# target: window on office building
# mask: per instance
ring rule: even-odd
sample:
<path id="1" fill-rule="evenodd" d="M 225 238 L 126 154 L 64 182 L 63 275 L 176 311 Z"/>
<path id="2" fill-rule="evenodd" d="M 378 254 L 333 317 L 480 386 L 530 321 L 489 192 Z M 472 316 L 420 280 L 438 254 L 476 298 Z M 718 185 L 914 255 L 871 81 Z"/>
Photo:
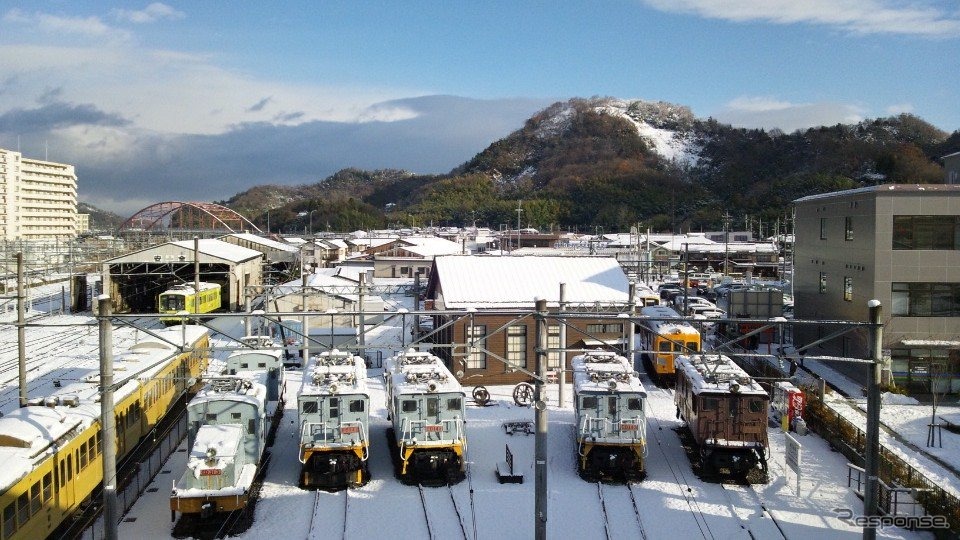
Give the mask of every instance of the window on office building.
<path id="1" fill-rule="evenodd" d="M 845 241 L 849 241 L 853 240 L 853 221 L 852 217 L 848 216 L 845 219 Z"/>
<path id="2" fill-rule="evenodd" d="M 960 317 L 960 283 L 892 283 L 891 311 L 894 316 L 926 317 Z"/>
<path id="3" fill-rule="evenodd" d="M 826 293 L 827 283 L 827 274 L 824 272 L 819 272 L 819 293 Z"/>
<path id="4" fill-rule="evenodd" d="M 960 216 L 939 215 L 941 216 L 893 216 L 892 247 L 895 250 L 960 250 Z"/>
<path id="5" fill-rule="evenodd" d="M 852 301 L 853 297 L 853 278 L 849 276 L 844 276 L 844 290 L 843 297 L 845 301 Z"/>
<path id="6" fill-rule="evenodd" d="M 820 218 L 820 239 L 826 239 L 826 227 L 827 219 L 825 218 Z"/>

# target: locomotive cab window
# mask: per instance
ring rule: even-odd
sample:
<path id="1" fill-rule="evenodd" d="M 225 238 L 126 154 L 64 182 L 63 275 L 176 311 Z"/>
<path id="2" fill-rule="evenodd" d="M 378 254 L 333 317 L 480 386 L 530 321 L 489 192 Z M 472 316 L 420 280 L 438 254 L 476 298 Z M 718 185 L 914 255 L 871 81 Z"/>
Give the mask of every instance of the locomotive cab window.
<path id="1" fill-rule="evenodd" d="M 593 396 L 586 396 L 582 398 L 582 409 L 596 409 L 598 404 L 597 397 Z"/>
<path id="2" fill-rule="evenodd" d="M 365 408 L 364 400 L 351 400 L 349 406 L 349 412 L 363 412 Z"/>
<path id="3" fill-rule="evenodd" d="M 214 422 L 217 420 L 217 416 L 218 415 L 209 413 L 205 415 L 206 417 L 206 421 L 209 422 Z"/>
<path id="4" fill-rule="evenodd" d="M 302 404 L 302 412 L 305 414 L 313 414 L 318 412 L 318 405 L 316 401 L 303 401 Z"/>
<path id="5" fill-rule="evenodd" d="M 427 416 L 435 416 L 439 414 L 439 398 L 427 398 Z"/>
<path id="6" fill-rule="evenodd" d="M 255 434 L 256 432 L 256 420 L 254 419 L 249 419 L 248 421 L 248 425 L 247 430 L 248 434 Z"/>
<path id="7" fill-rule="evenodd" d="M 608 396 L 608 414 L 613 415 L 617 414 L 618 406 L 618 398 L 615 396 Z"/>
<path id="8" fill-rule="evenodd" d="M 714 397 L 701 397 L 700 410 L 705 411 L 714 411 L 718 409 L 718 399 Z"/>
<path id="9" fill-rule="evenodd" d="M 749 403 L 749 409 L 751 413 L 759 413 L 763 411 L 763 406 L 764 402 L 760 399 L 752 399 Z"/>
<path id="10" fill-rule="evenodd" d="M 658 350 L 661 352 L 670 352 L 672 348 L 670 342 L 666 341 L 661 341 L 658 346 Z"/>
<path id="11" fill-rule="evenodd" d="M 418 409 L 418 404 L 416 400 L 403 400 L 402 405 L 402 411 L 407 413 L 412 412 L 416 412 Z"/>
<path id="12" fill-rule="evenodd" d="M 447 400 L 447 409 L 451 411 L 460 411 L 462 408 L 462 403 L 460 398 L 451 398 Z"/>
<path id="13" fill-rule="evenodd" d="M 236 420 L 240 420 L 242 416 L 242 414 L 238 412 L 232 412 L 231 415 L 231 419 Z"/>
<path id="14" fill-rule="evenodd" d="M 637 411 L 642 410 L 642 402 L 640 398 L 629 398 L 627 401 L 629 411 L 630 410 Z"/>
<path id="15" fill-rule="evenodd" d="M 698 343 L 696 342 L 687 342 L 686 344 L 686 348 L 691 352 L 697 352 L 698 348 Z"/>

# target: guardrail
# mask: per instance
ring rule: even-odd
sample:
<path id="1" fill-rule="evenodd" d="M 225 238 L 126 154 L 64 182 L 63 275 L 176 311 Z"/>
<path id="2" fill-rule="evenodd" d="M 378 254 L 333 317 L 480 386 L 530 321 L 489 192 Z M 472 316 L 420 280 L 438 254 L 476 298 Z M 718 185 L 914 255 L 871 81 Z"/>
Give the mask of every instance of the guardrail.
<path id="1" fill-rule="evenodd" d="M 881 482 L 885 485 L 901 491 L 909 489 L 915 495 L 915 499 L 929 515 L 945 516 L 952 533 L 956 534 L 960 533 L 960 498 L 946 491 L 934 480 L 927 478 L 924 472 L 917 469 L 905 461 L 881 443 L 880 447 L 879 474 Z M 863 470 L 866 436 L 862 430 L 844 417 L 819 398 L 815 392 L 807 392 L 807 404 L 804 416 L 808 427 L 842 453 L 856 469 Z"/>

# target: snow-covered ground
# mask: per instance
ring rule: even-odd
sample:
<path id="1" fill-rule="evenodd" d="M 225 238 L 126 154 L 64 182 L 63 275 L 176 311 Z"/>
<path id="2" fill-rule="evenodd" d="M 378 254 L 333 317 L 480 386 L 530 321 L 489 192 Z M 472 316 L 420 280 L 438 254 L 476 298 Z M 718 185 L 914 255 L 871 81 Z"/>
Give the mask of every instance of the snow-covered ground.
<path id="1" fill-rule="evenodd" d="M 849 508 L 859 516 L 863 504 L 846 485 L 846 460 L 815 435 L 803 436 L 803 476 L 798 497 L 795 474 L 784 466 L 784 436 L 778 429 L 771 429 L 770 483 L 749 488 L 705 483 L 694 476 L 675 429 L 679 426 L 670 394 L 647 383 L 649 392 L 647 478 L 632 488 L 640 514 L 639 524 L 626 487 L 603 486 L 603 512 L 597 485 L 585 482 L 576 473 L 570 386 L 565 405 L 559 406 L 556 385 L 549 386 L 548 485 L 548 535 L 552 538 L 777 538 L 859 538 L 862 531 L 837 518 L 835 508 Z M 429 537 L 418 488 L 400 484 L 393 476 L 386 437 L 387 421 L 379 368 L 370 370 L 368 384 L 372 387 L 371 463 L 372 480 L 365 486 L 340 495 L 305 491 L 297 487 L 299 467 L 295 434 L 295 383 L 289 383 L 287 409 L 279 432 L 252 528 L 241 538 L 340 538 L 345 527 L 347 538 Z M 434 538 L 464 538 L 488 538 L 527 539 L 534 535 L 534 436 L 504 434 L 503 421 L 533 420 L 533 410 L 513 405 L 510 386 L 490 387 L 494 406 L 468 408 L 469 478 L 452 489 L 462 519 L 456 519 L 447 488 L 424 488 Z M 168 503 L 169 489 L 185 468 L 185 452 L 176 452 L 121 524 L 120 538 L 168 538 L 172 527 Z M 96 357 L 96 332 L 80 326 L 80 335 L 64 339 L 64 326 L 28 329 L 28 339 L 61 343 L 43 352 L 44 365 L 51 365 L 70 354 Z M 10 325 L 0 327 L 0 375 L 5 383 L 3 396 L 16 396 L 16 332 Z M 398 319 L 365 334 L 384 357 L 398 350 L 402 343 Z M 525 474 L 524 484 L 499 484 L 493 470 L 504 457 L 505 444 L 513 451 L 516 471 Z M 929 534 L 886 528 L 879 535 L 886 538 L 930 538 Z M 93 322 L 93 317 L 74 316 L 48 316 L 44 322 L 72 324 Z M 114 331 L 118 349 L 135 340 L 134 331 Z M 387 306 L 412 308 L 412 298 L 391 297 Z M 220 323 L 225 331 L 238 334 L 239 318 Z M 30 374 L 43 385 L 42 366 Z M 344 499 L 348 508 L 343 522 Z M 289 380 L 298 380 L 294 371 Z"/>

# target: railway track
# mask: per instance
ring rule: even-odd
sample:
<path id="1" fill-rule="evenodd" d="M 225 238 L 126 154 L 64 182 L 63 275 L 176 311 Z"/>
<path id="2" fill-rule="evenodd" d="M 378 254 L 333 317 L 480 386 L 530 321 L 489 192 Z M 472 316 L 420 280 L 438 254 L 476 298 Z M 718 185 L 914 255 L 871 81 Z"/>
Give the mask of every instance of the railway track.
<path id="1" fill-rule="evenodd" d="M 622 538 L 640 538 L 644 540 L 648 538 L 631 484 L 621 485 L 604 485 L 598 481 L 597 488 L 601 511 L 604 523 L 604 530 L 607 540 L 612 540 Z"/>
<path id="2" fill-rule="evenodd" d="M 774 538 L 788 539 L 781 525 L 767 508 L 754 488 L 748 482 L 733 484 L 721 483 L 723 493 L 730 506 L 731 511 L 738 520 L 742 529 L 746 531 L 752 539 L 763 540 Z M 759 508 L 759 520 L 757 518 Z"/>
<path id="3" fill-rule="evenodd" d="M 310 528 L 307 536 L 308 540 L 315 539 L 347 538 L 347 521 L 349 509 L 349 488 L 333 493 L 320 490 L 315 491 L 315 499 L 313 511 L 310 521 Z"/>
<path id="4" fill-rule="evenodd" d="M 425 488 L 418 483 L 419 494 L 427 527 L 428 539 L 433 540 L 448 540 L 452 534 L 465 540 L 470 540 L 464 520 L 464 516 L 456 499 L 454 488 L 450 485 L 436 488 Z M 459 531 L 460 534 L 456 534 L 451 531 Z"/>
<path id="5" fill-rule="evenodd" d="M 685 471 L 685 463 L 679 463 L 674 450 L 667 449 L 661 434 L 664 426 L 656 415 L 647 414 L 647 418 L 652 420 L 655 428 L 652 432 L 657 446 L 660 452 L 662 463 L 666 464 L 674 481 L 678 485 L 680 495 L 687 505 L 699 531 L 705 540 L 718 538 L 711 529 L 707 520 L 706 515 L 700 505 L 699 501 L 692 495 L 693 489 Z M 667 390 L 653 384 L 647 375 L 644 384 L 656 389 L 655 391 L 665 396 L 672 402 L 672 394 Z"/>

